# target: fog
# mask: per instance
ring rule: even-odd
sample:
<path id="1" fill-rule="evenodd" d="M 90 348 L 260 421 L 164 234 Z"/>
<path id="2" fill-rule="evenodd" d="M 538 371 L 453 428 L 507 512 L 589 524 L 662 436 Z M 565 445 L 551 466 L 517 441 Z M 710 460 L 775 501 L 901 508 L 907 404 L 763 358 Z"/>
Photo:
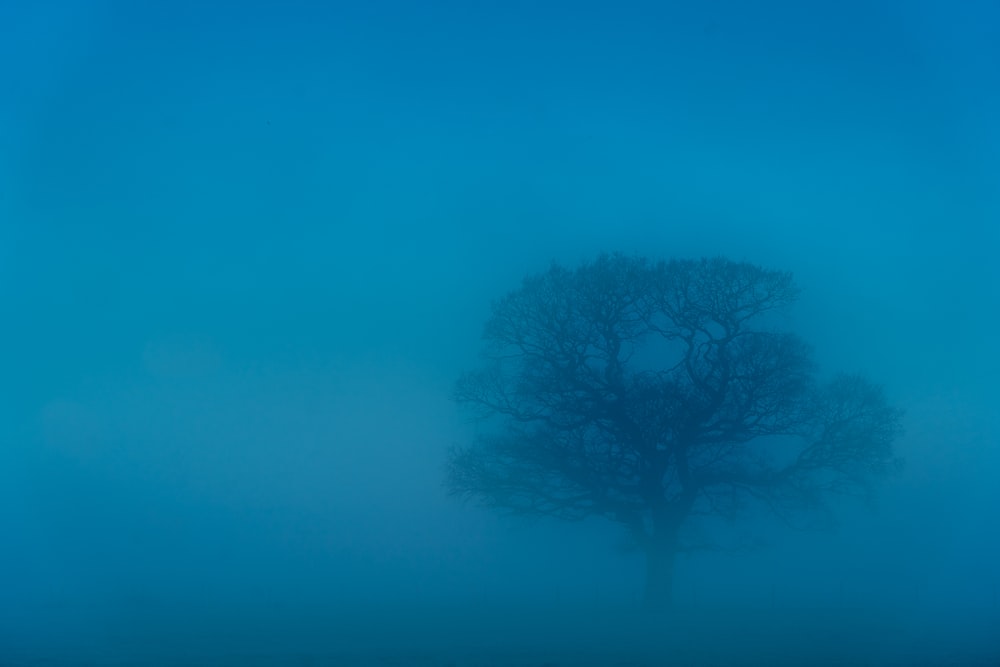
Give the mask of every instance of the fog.
<path id="1" fill-rule="evenodd" d="M 712 2 L 695 3 L 231 3 L 9 2 L 0 7 L 0 498 L 0 664 L 557 664 L 994 664 L 1000 657 L 1000 468 L 996 333 L 1000 318 L 1000 11 L 993 2 Z M 822 373 L 864 372 L 907 412 L 897 449 L 906 467 L 882 486 L 875 507 L 843 499 L 836 531 L 801 534 L 765 521 L 740 525 L 770 543 L 754 552 L 693 554 L 678 563 L 671 619 L 645 618 L 638 607 L 644 566 L 613 523 L 509 517 L 448 497 L 443 482 L 448 448 L 469 443 L 476 426 L 450 396 L 459 374 L 476 366 L 491 302 L 556 261 L 569 267 L 611 250 L 661 259 L 726 256 L 793 273 L 802 293 L 784 321 L 813 345 Z"/>

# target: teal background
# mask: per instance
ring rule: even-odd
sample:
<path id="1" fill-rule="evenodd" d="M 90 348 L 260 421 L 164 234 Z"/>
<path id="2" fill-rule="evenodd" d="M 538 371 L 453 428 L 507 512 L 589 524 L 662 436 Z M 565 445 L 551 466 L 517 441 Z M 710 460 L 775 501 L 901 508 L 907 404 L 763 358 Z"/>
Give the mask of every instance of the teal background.
<path id="1" fill-rule="evenodd" d="M 486 609 L 501 604 L 628 606 L 638 594 L 640 561 L 617 552 L 614 528 L 513 522 L 450 502 L 440 486 L 445 452 L 472 429 L 448 398 L 453 379 L 474 364 L 489 302 L 553 260 L 571 265 L 606 249 L 662 257 L 728 256 L 794 272 L 804 292 L 787 323 L 813 343 L 824 372 L 862 371 L 909 411 L 900 451 L 909 463 L 872 514 L 848 503 L 838 535 L 781 537 L 772 549 L 741 557 L 712 555 L 683 564 L 677 591 L 684 605 L 840 605 L 906 620 L 885 655 L 950 645 L 995 656 L 989 641 L 960 629 L 996 622 L 1000 520 L 996 332 L 1000 317 L 1000 6 L 995 2 L 332 2 L 93 2 L 10 2 L 0 5 L 0 305 L 0 656 L 90 652 L 100 658 L 112 646 L 268 646 L 280 651 L 305 642 L 295 634 L 353 608 L 447 627 L 454 609 Z"/>

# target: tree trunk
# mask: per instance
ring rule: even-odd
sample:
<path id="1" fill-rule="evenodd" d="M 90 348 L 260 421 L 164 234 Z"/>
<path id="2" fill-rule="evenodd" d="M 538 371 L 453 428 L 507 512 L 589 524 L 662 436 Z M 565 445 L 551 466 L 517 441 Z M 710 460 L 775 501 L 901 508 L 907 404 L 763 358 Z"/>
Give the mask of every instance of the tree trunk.
<path id="1" fill-rule="evenodd" d="M 659 613 L 666 612 L 671 608 L 673 600 L 673 578 L 676 549 L 671 544 L 652 544 L 646 548 L 646 578 L 643 601 L 644 607 L 648 612 Z"/>

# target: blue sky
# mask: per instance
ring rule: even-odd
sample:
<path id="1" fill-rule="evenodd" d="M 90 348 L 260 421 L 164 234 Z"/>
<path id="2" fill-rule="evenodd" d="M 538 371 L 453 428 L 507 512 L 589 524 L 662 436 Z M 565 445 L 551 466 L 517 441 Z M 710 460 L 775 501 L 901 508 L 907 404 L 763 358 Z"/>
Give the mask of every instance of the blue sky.
<path id="1" fill-rule="evenodd" d="M 127 2 L 6 2 L 0 16 L 0 294 L 9 324 L 1 332 L 0 490 L 16 548 L 3 556 L 26 599 L 103 598 L 116 610 L 114 587 L 163 596 L 171 581 L 201 581 L 224 605 L 250 575 L 295 599 L 316 576 L 336 591 L 389 571 L 414 594 L 458 594 L 491 572 L 514 572 L 560 560 L 559 546 L 519 548 L 538 535 L 447 504 L 438 487 L 444 452 L 467 428 L 448 399 L 450 384 L 474 360 L 489 302 L 553 259 L 571 263 L 608 249 L 667 257 L 721 254 L 794 271 L 804 292 L 792 322 L 816 346 L 823 368 L 867 371 L 911 412 L 906 455 L 913 471 L 895 491 L 918 507 L 932 493 L 978 509 L 965 532 L 997 517 L 981 485 L 995 478 L 995 388 L 1000 186 L 1000 10 L 994 2 L 815 2 L 133 3 Z M 618 561 L 600 551 L 572 573 Z M 942 438 L 961 443 L 957 457 L 943 451 Z M 593 544 L 570 530 L 559 539 Z M 309 572 L 291 585 L 286 570 Z M 29 595 L 42 580 L 51 591 Z"/>

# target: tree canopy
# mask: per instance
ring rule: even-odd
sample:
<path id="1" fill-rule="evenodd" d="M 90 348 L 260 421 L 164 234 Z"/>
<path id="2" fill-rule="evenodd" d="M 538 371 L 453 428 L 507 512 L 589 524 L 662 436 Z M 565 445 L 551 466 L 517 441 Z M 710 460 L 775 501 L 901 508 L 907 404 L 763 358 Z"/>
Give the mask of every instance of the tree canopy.
<path id="1" fill-rule="evenodd" d="M 711 516 L 737 520 L 755 502 L 791 521 L 823 511 L 831 493 L 871 494 L 874 482 L 899 465 L 892 446 L 900 431 L 901 412 L 889 404 L 881 388 L 858 375 L 839 375 L 821 383 L 809 348 L 797 335 L 777 329 L 775 313 L 793 303 L 799 295 L 790 274 L 723 259 L 655 261 L 609 253 L 571 270 L 555 264 L 494 303 L 484 334 L 483 366 L 459 378 L 455 398 L 487 422 L 472 442 L 451 451 L 446 482 L 452 493 L 508 512 L 576 519 L 601 515 L 624 526 L 633 543 L 647 555 L 646 604 L 654 608 L 669 605 L 674 557 L 679 552 L 704 545 L 698 520 Z"/>

